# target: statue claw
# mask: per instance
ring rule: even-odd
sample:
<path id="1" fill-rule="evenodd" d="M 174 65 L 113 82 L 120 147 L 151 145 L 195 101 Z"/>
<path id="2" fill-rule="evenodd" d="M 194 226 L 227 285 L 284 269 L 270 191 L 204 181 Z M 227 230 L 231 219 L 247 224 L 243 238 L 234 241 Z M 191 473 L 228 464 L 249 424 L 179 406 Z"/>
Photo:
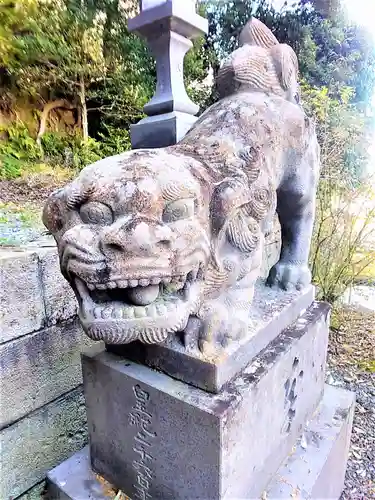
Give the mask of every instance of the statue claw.
<path id="1" fill-rule="evenodd" d="M 311 283 L 311 273 L 307 266 L 280 261 L 276 265 L 271 268 L 267 281 L 267 285 L 271 287 L 277 287 L 287 291 L 303 289 Z"/>

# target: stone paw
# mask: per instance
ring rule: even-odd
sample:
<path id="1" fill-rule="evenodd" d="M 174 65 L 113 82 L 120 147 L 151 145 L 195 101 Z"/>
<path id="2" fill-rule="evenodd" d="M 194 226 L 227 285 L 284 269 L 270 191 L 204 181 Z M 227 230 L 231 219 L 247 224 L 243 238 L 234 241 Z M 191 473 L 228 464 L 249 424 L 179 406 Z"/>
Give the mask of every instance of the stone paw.
<path id="1" fill-rule="evenodd" d="M 238 342 L 248 331 L 248 321 L 242 320 L 237 315 L 235 318 L 225 324 L 215 325 L 215 330 L 213 330 L 212 325 L 206 325 L 201 330 L 198 342 L 199 349 L 205 357 L 213 359 L 221 356 L 224 350 L 233 342 Z"/>
<path id="2" fill-rule="evenodd" d="M 307 266 L 294 264 L 286 262 L 279 261 L 276 265 L 271 268 L 267 281 L 267 286 L 276 287 L 286 290 L 291 290 L 295 289 L 300 290 L 311 284 L 311 273 Z"/>

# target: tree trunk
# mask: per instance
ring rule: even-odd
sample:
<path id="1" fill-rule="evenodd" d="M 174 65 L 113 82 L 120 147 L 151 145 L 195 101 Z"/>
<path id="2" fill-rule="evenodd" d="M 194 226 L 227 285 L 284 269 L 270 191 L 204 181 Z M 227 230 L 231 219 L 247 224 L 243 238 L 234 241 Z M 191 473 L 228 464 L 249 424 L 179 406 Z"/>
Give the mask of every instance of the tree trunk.
<path id="1" fill-rule="evenodd" d="M 79 96 L 81 109 L 82 125 L 82 132 L 84 141 L 87 141 L 89 137 L 88 128 L 88 121 L 87 106 L 86 102 L 85 83 L 83 77 L 80 77 L 79 92 Z"/>
<path id="2" fill-rule="evenodd" d="M 47 123 L 50 112 L 54 109 L 59 108 L 63 108 L 72 109 L 75 107 L 62 98 L 58 100 L 52 101 L 47 102 L 44 106 L 41 114 L 39 128 L 36 140 L 37 144 L 41 147 L 41 139 L 46 130 Z"/>

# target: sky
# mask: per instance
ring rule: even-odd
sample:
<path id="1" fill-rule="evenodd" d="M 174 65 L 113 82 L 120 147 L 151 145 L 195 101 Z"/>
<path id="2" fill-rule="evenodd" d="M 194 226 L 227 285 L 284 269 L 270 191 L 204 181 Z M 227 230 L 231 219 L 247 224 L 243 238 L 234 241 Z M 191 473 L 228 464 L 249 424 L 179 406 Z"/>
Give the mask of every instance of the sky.
<path id="1" fill-rule="evenodd" d="M 375 4 L 374 0 L 344 0 L 344 4 L 345 6 L 350 20 L 359 24 L 363 25 L 368 28 L 372 35 L 375 42 L 375 27 L 374 23 L 375 11 Z"/>

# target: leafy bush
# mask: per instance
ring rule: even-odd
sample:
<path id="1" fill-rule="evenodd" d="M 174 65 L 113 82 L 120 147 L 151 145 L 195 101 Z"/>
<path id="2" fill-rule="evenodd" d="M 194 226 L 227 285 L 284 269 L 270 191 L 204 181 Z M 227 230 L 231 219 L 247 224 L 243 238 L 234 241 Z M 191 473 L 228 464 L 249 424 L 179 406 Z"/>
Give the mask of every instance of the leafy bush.
<path id="1" fill-rule="evenodd" d="M 303 106 L 308 114 L 316 118 L 318 139 L 321 148 L 322 178 L 334 178 L 338 181 L 344 176 L 355 186 L 365 175 L 369 160 L 369 148 L 373 138 L 373 124 L 370 117 L 366 116 L 366 112 L 350 102 L 355 89 L 348 87 L 342 87 L 338 95 L 327 87 L 316 88 L 308 85 L 304 80 L 301 85 Z"/>
<path id="2" fill-rule="evenodd" d="M 52 160 L 56 161 L 60 159 L 59 163 L 64 164 L 64 153 L 66 149 L 70 147 L 71 140 L 69 135 L 60 134 L 52 132 L 47 132 L 42 136 L 41 140 L 41 144 L 44 154 L 45 160 Z"/>
<path id="3" fill-rule="evenodd" d="M 46 132 L 41 139 L 41 149 L 37 144 L 35 140 L 31 137 L 27 128 L 24 124 L 17 124 L 5 129 L 1 129 L 7 138 L 0 142 L 0 179 L 14 179 L 21 176 L 25 172 L 33 173 L 38 164 L 47 164 L 64 167 L 76 170 L 80 170 L 85 166 L 105 157 L 121 153 L 131 148 L 130 136 L 127 129 L 106 125 L 106 133 L 100 134 L 100 141 L 91 138 L 84 140 L 80 134 L 64 134 L 53 132 Z"/>
<path id="4" fill-rule="evenodd" d="M 369 160 L 369 145 L 372 139 L 373 129 L 367 121 L 366 114 L 350 102 L 354 91 L 351 87 L 342 87 L 338 95 L 326 87 L 316 88 L 302 82 L 302 97 L 305 110 L 316 118 L 318 138 L 321 148 L 321 177 L 317 197 L 317 212 L 311 252 L 311 265 L 314 283 L 318 286 L 320 298 L 332 303 L 336 302 L 358 279 L 375 277 L 375 197 L 374 188 L 364 176 Z"/>
<path id="5" fill-rule="evenodd" d="M 29 162 L 34 162 L 40 159 L 40 150 L 34 139 L 30 135 L 26 125 L 21 122 L 18 122 L 9 127 L 1 127 L 0 131 L 6 138 L 0 141 L 0 179 L 10 179 L 18 177 Z"/>
<path id="6" fill-rule="evenodd" d="M 101 146 L 99 142 L 92 138 L 88 138 L 86 141 L 81 138 L 76 136 L 74 141 L 72 143 L 72 159 L 74 167 L 80 170 L 86 166 L 96 161 L 100 160 L 103 156 L 101 150 Z"/>
<path id="7" fill-rule="evenodd" d="M 61 134 L 50 132 L 43 135 L 41 142 L 46 162 L 55 163 L 70 168 L 81 169 L 85 166 L 102 158 L 101 146 L 99 142 L 94 139 L 90 138 L 88 140 L 84 141 L 80 135 L 66 134 Z"/>
<path id="8" fill-rule="evenodd" d="M 0 180 L 7 180 L 14 179 L 20 176 L 22 171 L 23 162 L 17 159 L 12 156 L 5 154 L 0 154 Z"/>
<path id="9" fill-rule="evenodd" d="M 315 228 L 311 251 L 311 265 L 313 280 L 318 287 L 318 292 L 321 299 L 333 303 L 340 299 L 346 290 L 352 286 L 358 281 L 375 279 L 375 194 L 371 185 L 364 183 L 354 189 L 343 182 L 339 183 L 330 177 L 321 179 L 317 199 L 317 212 Z"/>
<path id="10" fill-rule="evenodd" d="M 100 133 L 101 140 L 101 148 L 103 156 L 104 157 L 122 153 L 123 152 L 131 149 L 131 145 L 130 136 L 128 130 L 108 125 L 105 125 L 106 130 L 106 134 Z"/>

